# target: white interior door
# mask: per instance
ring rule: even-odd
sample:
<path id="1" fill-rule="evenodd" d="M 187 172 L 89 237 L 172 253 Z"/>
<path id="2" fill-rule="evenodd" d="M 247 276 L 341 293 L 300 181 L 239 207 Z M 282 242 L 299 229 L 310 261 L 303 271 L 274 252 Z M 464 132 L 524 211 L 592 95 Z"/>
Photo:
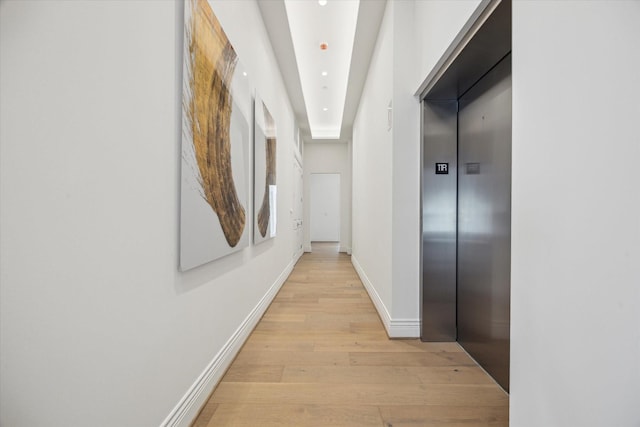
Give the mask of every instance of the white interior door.
<path id="1" fill-rule="evenodd" d="M 322 242 L 336 242 L 340 241 L 340 174 L 310 174 L 310 237 L 311 241 Z"/>
<path id="2" fill-rule="evenodd" d="M 294 160 L 294 175 L 295 179 L 294 189 L 293 212 L 293 226 L 296 235 L 295 246 L 295 253 L 302 253 L 303 239 L 303 171 L 297 160 Z"/>

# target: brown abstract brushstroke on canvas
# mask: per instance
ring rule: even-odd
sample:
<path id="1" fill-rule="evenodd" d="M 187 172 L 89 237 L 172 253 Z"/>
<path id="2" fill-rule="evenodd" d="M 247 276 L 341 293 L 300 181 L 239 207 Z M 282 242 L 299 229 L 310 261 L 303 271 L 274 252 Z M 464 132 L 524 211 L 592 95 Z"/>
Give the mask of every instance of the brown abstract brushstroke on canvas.
<path id="1" fill-rule="evenodd" d="M 188 108 L 188 115 L 192 129 L 194 149 L 205 200 L 218 216 L 225 237 L 230 247 L 235 247 L 241 238 L 245 224 L 245 210 L 239 200 L 232 175 L 230 129 L 231 124 L 232 96 L 229 89 L 237 61 L 237 56 L 214 14 L 206 0 L 192 0 L 193 15 L 190 24 L 190 35 L 189 46 L 191 66 L 190 87 L 192 96 Z"/>
<path id="2" fill-rule="evenodd" d="M 266 151 L 266 172 L 265 189 L 262 204 L 258 214 L 258 226 L 260 234 L 265 238 L 269 222 L 270 216 L 269 185 L 276 185 L 276 149 L 275 126 L 274 120 L 264 104 L 263 103 L 262 108 L 264 112 L 265 121 Z"/>

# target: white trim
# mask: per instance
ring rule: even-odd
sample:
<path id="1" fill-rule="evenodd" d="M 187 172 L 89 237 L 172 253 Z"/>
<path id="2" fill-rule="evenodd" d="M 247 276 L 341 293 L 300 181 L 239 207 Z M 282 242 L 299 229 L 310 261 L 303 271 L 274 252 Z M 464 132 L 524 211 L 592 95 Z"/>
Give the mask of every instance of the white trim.
<path id="1" fill-rule="evenodd" d="M 392 338 L 420 338 L 420 319 L 391 319 L 390 331 L 389 336 Z"/>
<path id="2" fill-rule="evenodd" d="M 393 319 L 384 303 L 355 256 L 351 255 L 351 260 L 355 269 L 370 297 L 381 319 L 389 338 L 416 338 L 420 337 L 420 319 Z"/>
<path id="3" fill-rule="evenodd" d="M 221 379 L 227 369 L 230 365 L 272 301 L 292 271 L 299 257 L 292 260 L 275 281 L 263 297 L 221 349 L 215 356 L 181 399 L 165 420 L 161 423 L 160 427 L 189 427 L 196 417 L 212 391 Z"/>
<path id="4" fill-rule="evenodd" d="M 312 253 L 312 249 L 311 245 L 305 245 L 304 248 L 304 252 Z"/>

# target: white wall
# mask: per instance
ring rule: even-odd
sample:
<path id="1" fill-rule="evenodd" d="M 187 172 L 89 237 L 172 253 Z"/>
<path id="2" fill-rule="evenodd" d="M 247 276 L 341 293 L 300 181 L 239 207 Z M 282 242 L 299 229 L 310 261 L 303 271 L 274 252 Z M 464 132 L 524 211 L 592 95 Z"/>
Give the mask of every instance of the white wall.
<path id="1" fill-rule="evenodd" d="M 420 232 L 420 187 L 421 147 L 415 142 L 420 140 L 420 104 L 414 96 L 418 58 L 416 48 L 414 26 L 419 24 L 415 21 L 415 3 L 402 1 L 392 3 L 394 10 L 393 70 L 393 153 L 392 222 L 393 226 L 392 239 L 392 281 L 393 285 L 392 310 L 392 324 L 395 336 L 418 337 L 420 328 L 419 318 L 420 282 L 419 274 L 421 237 Z"/>
<path id="2" fill-rule="evenodd" d="M 640 54 L 637 45 L 640 35 L 640 5 L 636 2 L 578 1 L 570 2 L 513 2 L 513 163 L 512 216 L 511 426 L 640 426 L 640 222 L 640 134 L 637 127 L 640 114 Z"/>
<path id="3" fill-rule="evenodd" d="M 177 272 L 178 236 L 182 45 L 182 2 L 153 1 L 123 2 L 3 1 L 0 5 L 0 236 L 0 338 L 0 425 L 13 426 L 77 426 L 90 424 L 96 426 L 145 426 L 161 424 L 194 384 L 203 387 L 186 416 L 192 415 L 238 347 L 251 322 L 292 265 L 293 229 L 289 227 L 292 189 L 286 177 L 292 176 L 293 115 L 256 3 L 216 1 L 213 8 L 262 96 L 271 108 L 279 130 L 278 159 L 278 237 L 183 274 Z"/>
<path id="4" fill-rule="evenodd" d="M 433 0 L 423 1 L 419 0 L 411 3 L 415 3 L 414 16 L 417 69 L 418 73 L 414 76 L 416 80 L 411 80 L 415 91 L 433 69 L 472 15 L 478 10 L 481 0 Z"/>
<path id="5" fill-rule="evenodd" d="M 310 191 L 310 175 L 316 173 L 335 173 L 340 174 L 340 247 L 341 252 L 351 253 L 351 190 L 351 165 L 349 161 L 349 143 L 305 142 L 303 151 L 304 167 L 304 241 L 305 251 L 311 251 L 311 243 L 310 227 L 311 215 L 310 202 L 311 198 Z"/>
<path id="6" fill-rule="evenodd" d="M 393 95 L 393 2 L 388 1 L 355 121 L 353 127 L 353 215 L 352 219 L 353 241 L 352 261 L 369 292 L 388 330 L 392 308 L 392 190 L 393 186 L 392 163 L 393 156 L 392 131 L 387 128 L 388 107 Z"/>
<path id="7" fill-rule="evenodd" d="M 417 337 L 419 333 L 419 260 L 420 228 L 419 208 L 420 193 L 420 145 L 415 142 L 419 140 L 419 103 L 414 96 L 418 62 L 414 24 L 415 2 L 388 2 L 370 69 L 354 126 L 354 171 L 358 169 L 358 181 L 354 178 L 354 218 L 354 247 L 354 264 L 365 282 L 370 282 L 369 290 L 390 336 L 397 337 Z M 389 233 L 385 248 L 371 249 L 381 245 L 378 235 L 382 229 Z M 371 218 L 372 211 L 385 208 L 383 218 Z M 392 128 L 388 129 L 387 111 L 391 102 Z M 384 148 L 374 147 L 374 141 Z"/>

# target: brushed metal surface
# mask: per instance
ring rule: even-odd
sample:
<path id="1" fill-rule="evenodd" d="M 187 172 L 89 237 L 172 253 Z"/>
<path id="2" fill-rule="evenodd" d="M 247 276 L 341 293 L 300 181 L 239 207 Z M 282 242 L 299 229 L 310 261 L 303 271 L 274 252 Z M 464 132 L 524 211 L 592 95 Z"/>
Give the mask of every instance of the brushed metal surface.
<path id="1" fill-rule="evenodd" d="M 479 6 L 476 11 L 484 10 L 479 16 L 469 18 L 479 20 L 472 25 L 468 22 L 463 31 L 469 33 L 464 36 L 460 35 L 459 44 L 450 46 L 448 51 L 424 82 L 419 91 L 420 99 L 439 100 L 458 99 L 488 71 L 511 51 L 512 35 L 512 0 L 492 0 L 485 2 L 485 7 Z"/>
<path id="2" fill-rule="evenodd" d="M 511 145 L 511 55 L 508 55 L 489 72 L 459 100 L 458 127 L 458 237 L 457 300 L 458 308 L 457 321 L 459 342 L 506 391 L 509 387 L 510 297 L 510 255 Z"/>
<path id="3" fill-rule="evenodd" d="M 421 336 L 422 341 L 456 341 L 456 214 L 457 160 L 457 101 L 423 102 L 423 160 L 422 183 L 422 265 Z M 437 163 L 448 165 L 448 173 L 437 174 Z"/>

